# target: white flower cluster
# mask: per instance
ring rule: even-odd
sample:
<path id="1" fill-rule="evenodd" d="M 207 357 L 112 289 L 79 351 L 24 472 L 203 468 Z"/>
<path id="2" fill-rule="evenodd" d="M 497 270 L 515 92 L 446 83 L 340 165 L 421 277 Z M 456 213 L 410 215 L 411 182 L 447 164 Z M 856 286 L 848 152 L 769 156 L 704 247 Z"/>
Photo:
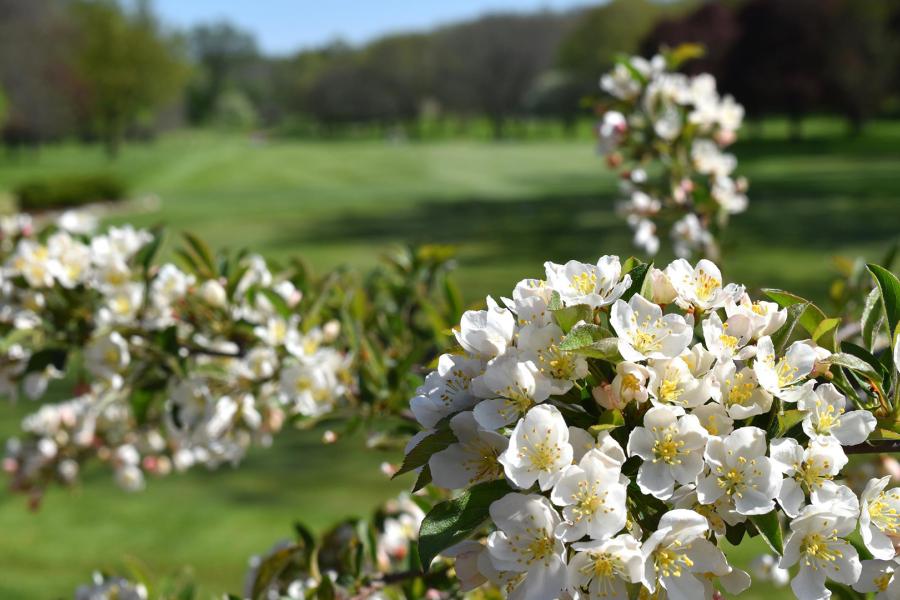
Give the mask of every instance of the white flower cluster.
<path id="1" fill-rule="evenodd" d="M 121 577 L 107 577 L 100 573 L 94 573 L 91 583 L 79 586 L 76 590 L 74 596 L 75 600 L 147 600 L 149 596 L 146 587 L 142 584 L 133 582 Z"/>
<path id="2" fill-rule="evenodd" d="M 840 480 L 848 460 L 843 447 L 865 443 L 877 423 L 869 410 L 855 410 L 828 379 L 830 352 L 807 339 L 787 344 L 778 335 L 789 315 L 775 303 L 752 300 L 742 285 L 724 284 L 718 267 L 706 259 L 695 266 L 680 258 L 663 269 L 637 268 L 625 274 L 617 256 L 604 256 L 596 264 L 547 262 L 545 280 L 523 280 L 501 304 L 488 297 L 486 310 L 465 312 L 456 334 L 461 351 L 444 355 L 411 402 L 411 411 L 426 431 L 416 442 L 451 432 L 455 441 L 432 454 L 426 465 L 434 484 L 447 489 L 469 488 L 485 482 L 505 481 L 511 491 L 489 506 L 493 531 L 483 540 L 470 539 L 444 553 L 457 559 L 456 569 L 465 590 L 490 581 L 520 600 L 634 598 L 640 587 L 675 600 L 711 598 L 717 585 L 733 595 L 750 586 L 750 575 L 729 565 L 716 542 L 730 532 L 756 531 L 764 523 L 790 523 L 780 562 L 757 565 L 777 581 L 793 570 L 792 589 L 801 600 L 828 599 L 827 579 L 865 591 L 898 590 L 894 544 L 900 537 L 900 488 L 887 489 L 888 478 L 871 480 L 860 497 Z M 609 82 L 619 93 L 636 95 L 640 87 L 621 73 Z M 874 560 L 862 560 L 847 538 L 857 530 Z M 782 431 L 775 427 L 787 411 L 797 418 Z"/>
<path id="3" fill-rule="evenodd" d="M 716 228 L 724 226 L 729 215 L 742 212 L 747 209 L 746 179 L 733 177 L 737 159 L 721 149 L 734 142 L 744 116 L 744 109 L 730 96 L 719 96 L 714 78 L 709 73 L 692 77 L 669 70 L 666 57 L 658 55 L 649 60 L 636 56 L 622 62 L 601 79 L 601 88 L 614 99 L 598 125 L 599 148 L 612 168 L 622 168 L 622 190 L 627 199 L 620 203 L 619 209 L 633 229 L 635 245 L 654 256 L 661 246 L 657 228 L 669 221 L 674 254 L 686 258 L 700 254 L 711 258 L 717 254 Z"/>
<path id="4" fill-rule="evenodd" d="M 151 267 L 147 254 L 157 241 L 151 233 L 124 225 L 93 236 L 85 220 L 67 212 L 51 227 L 35 232 L 27 219 L 14 220 L 27 226 L 4 226 L 0 273 L 0 394 L 14 398 L 21 388 L 31 398 L 42 397 L 51 379 L 78 377 L 74 400 L 46 405 L 23 421 L 24 437 L 8 441 L 4 468 L 14 477 L 14 487 L 39 493 L 46 481 L 72 482 L 82 461 L 94 456 L 111 464 L 121 485 L 134 490 L 143 486 L 145 471 L 163 474 L 201 464 L 209 466 L 239 461 L 252 441 L 265 442 L 292 415 L 315 417 L 331 411 L 343 393 L 348 358 L 330 346 L 340 332 L 337 322 L 303 331 L 297 309 L 302 296 L 290 280 L 271 273 L 264 259 L 253 255 L 234 264 L 232 277 L 191 274 L 172 264 Z"/>

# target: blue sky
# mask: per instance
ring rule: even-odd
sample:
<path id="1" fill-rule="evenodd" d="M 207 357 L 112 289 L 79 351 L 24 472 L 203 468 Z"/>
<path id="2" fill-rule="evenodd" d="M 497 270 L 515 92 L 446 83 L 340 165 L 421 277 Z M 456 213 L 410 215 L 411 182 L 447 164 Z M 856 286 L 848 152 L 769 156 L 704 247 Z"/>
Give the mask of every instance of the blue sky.
<path id="1" fill-rule="evenodd" d="M 155 6 L 166 22 L 179 27 L 188 27 L 200 23 L 226 19 L 255 34 L 262 49 L 267 53 L 285 54 L 298 49 L 319 45 L 338 38 L 354 43 L 364 42 L 385 33 L 428 29 L 436 25 L 469 18 L 496 11 L 530 11 L 543 9 L 563 9 L 599 3 L 593 0 L 156 0 Z"/>

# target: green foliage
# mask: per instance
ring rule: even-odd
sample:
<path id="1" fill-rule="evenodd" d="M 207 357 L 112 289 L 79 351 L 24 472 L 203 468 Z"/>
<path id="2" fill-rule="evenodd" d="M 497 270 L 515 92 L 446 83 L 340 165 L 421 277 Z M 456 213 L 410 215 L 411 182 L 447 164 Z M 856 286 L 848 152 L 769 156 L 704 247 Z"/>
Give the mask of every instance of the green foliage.
<path id="1" fill-rule="evenodd" d="M 490 504 L 512 491 L 505 479 L 474 485 L 455 498 L 435 505 L 425 518 L 419 531 L 419 556 L 423 568 L 428 569 L 433 559 L 443 551 L 473 534 L 488 517 Z"/>
<path id="2" fill-rule="evenodd" d="M 103 174 L 77 175 L 29 180 L 18 185 L 14 191 L 19 210 L 26 212 L 37 212 L 75 207 L 98 202 L 112 202 L 124 200 L 128 192 L 125 183 L 115 176 Z"/>
<path id="3" fill-rule="evenodd" d="M 146 3 L 139 3 L 135 12 L 128 12 L 115 0 L 80 0 L 71 4 L 72 17 L 79 31 L 78 42 L 74 50 L 74 63 L 77 74 L 87 87 L 89 100 L 85 108 L 96 132 L 104 142 L 110 156 L 115 156 L 126 128 L 137 123 L 139 119 L 149 119 L 155 110 L 168 101 L 181 89 L 186 71 L 174 41 L 166 37 Z"/>

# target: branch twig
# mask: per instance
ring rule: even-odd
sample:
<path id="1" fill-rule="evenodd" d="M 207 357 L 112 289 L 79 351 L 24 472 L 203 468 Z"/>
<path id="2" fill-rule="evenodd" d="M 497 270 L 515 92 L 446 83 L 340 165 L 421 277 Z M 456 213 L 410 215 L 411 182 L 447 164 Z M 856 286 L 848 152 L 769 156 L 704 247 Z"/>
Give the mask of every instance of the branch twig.
<path id="1" fill-rule="evenodd" d="M 845 447 L 843 451 L 847 454 L 864 454 L 887 453 L 895 453 L 900 452 L 900 440 L 875 440 L 852 446 Z"/>

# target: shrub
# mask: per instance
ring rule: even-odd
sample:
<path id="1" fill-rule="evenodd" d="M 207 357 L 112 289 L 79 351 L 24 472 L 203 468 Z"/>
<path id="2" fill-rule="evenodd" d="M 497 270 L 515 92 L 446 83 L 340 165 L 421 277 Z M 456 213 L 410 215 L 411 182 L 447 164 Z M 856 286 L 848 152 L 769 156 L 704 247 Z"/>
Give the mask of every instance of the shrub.
<path id="1" fill-rule="evenodd" d="M 34 212 L 75 207 L 102 201 L 119 201 L 125 198 L 127 192 L 126 185 L 119 178 L 102 174 L 91 174 L 31 180 L 21 184 L 14 190 L 19 209 L 28 212 Z"/>

